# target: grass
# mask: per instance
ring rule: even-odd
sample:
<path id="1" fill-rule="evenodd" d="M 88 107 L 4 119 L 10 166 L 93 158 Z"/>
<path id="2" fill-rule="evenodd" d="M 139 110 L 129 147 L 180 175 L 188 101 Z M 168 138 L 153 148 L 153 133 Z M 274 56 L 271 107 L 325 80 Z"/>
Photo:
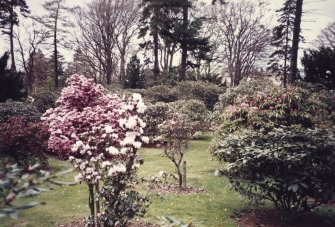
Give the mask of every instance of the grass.
<path id="1" fill-rule="evenodd" d="M 247 207 L 247 203 L 241 199 L 238 194 L 230 190 L 228 182 L 221 178 L 216 177 L 214 173 L 217 163 L 212 161 L 207 149 L 209 145 L 209 140 L 202 140 L 192 141 L 189 151 L 185 158 L 188 165 L 188 183 L 196 187 L 204 188 L 209 192 L 192 195 L 168 194 L 163 195 L 163 199 L 154 196 L 148 212 L 145 217 L 146 221 L 153 223 L 162 224 L 162 217 L 171 216 L 186 223 L 191 222 L 196 226 L 208 226 L 212 227 L 219 226 L 237 226 L 231 217 L 235 211 L 241 210 Z M 75 219 L 79 219 L 87 216 L 89 212 L 87 204 L 88 199 L 87 186 L 84 184 L 81 185 L 60 187 L 55 190 L 46 192 L 33 200 L 45 201 L 47 205 L 41 205 L 20 213 L 20 221 L 14 221 L 6 218 L 1 220 L 0 226 L 29 226 L 33 227 L 46 226 L 54 226 L 70 222 Z M 141 154 L 144 160 L 144 165 L 139 168 L 139 175 L 142 177 L 148 177 L 152 175 L 157 175 L 159 171 L 174 173 L 174 168 L 172 163 L 166 158 L 161 156 L 161 150 L 157 149 L 142 149 Z M 71 167 L 69 163 L 52 159 L 50 164 L 57 170 L 62 170 Z M 73 181 L 74 172 L 66 176 L 64 180 Z M 25 202 L 32 199 L 19 200 L 19 202 Z"/>

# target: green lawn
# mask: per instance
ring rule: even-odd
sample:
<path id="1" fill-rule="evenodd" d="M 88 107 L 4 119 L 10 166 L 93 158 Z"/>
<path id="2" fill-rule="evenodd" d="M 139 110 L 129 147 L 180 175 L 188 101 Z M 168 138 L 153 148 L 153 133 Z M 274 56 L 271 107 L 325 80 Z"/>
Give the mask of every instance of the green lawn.
<path id="1" fill-rule="evenodd" d="M 145 218 L 148 222 L 161 224 L 163 216 L 172 216 L 186 223 L 192 221 L 195 226 L 236 226 L 231 216 L 236 211 L 244 208 L 248 205 L 242 200 L 238 194 L 230 190 L 227 182 L 215 176 L 214 173 L 217 163 L 211 160 L 210 155 L 207 150 L 210 140 L 204 141 L 192 141 L 189 151 L 184 159 L 188 162 L 188 183 L 196 187 L 204 188 L 209 192 L 192 195 L 164 194 L 162 199 L 154 197 L 148 213 Z M 81 185 L 60 187 L 55 190 L 44 193 L 33 200 L 45 201 L 47 205 L 41 205 L 20 213 L 20 221 L 16 222 L 8 219 L 1 219 L 0 226 L 30 226 L 34 227 L 43 226 L 53 226 L 69 222 L 74 219 L 82 218 L 88 215 L 87 201 L 88 201 L 86 185 Z M 139 175 L 143 177 L 147 177 L 151 175 L 157 175 L 160 170 L 172 173 L 174 172 L 174 168 L 171 162 L 166 158 L 161 156 L 161 151 L 158 149 L 142 149 L 141 154 L 144 160 L 144 165 L 139 168 Z M 51 165 L 57 170 L 65 169 L 71 166 L 66 162 L 51 160 Z M 72 181 L 74 173 L 66 176 L 65 180 Z"/>

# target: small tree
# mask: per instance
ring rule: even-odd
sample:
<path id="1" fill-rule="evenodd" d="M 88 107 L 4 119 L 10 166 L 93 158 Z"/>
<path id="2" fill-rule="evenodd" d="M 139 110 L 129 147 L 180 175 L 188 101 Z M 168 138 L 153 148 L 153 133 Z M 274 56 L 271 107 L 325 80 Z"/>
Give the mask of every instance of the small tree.
<path id="1" fill-rule="evenodd" d="M 46 112 L 43 118 L 48 125 L 51 135 L 48 146 L 61 157 L 68 158 L 79 172 L 75 179 L 80 182 L 85 182 L 89 188 L 89 205 L 91 214 L 89 221 L 89 226 L 102 225 L 108 226 L 125 225 L 128 220 L 145 212 L 142 205 L 146 198 L 139 198 L 139 194 L 134 190 L 136 171 L 138 164 L 137 151 L 143 143 L 148 141 L 148 137 L 142 137 L 144 123 L 138 115 L 143 113 L 146 108 L 139 94 L 135 94 L 127 99 L 122 100 L 116 95 L 106 95 L 103 86 L 93 84 L 93 80 L 77 75 L 73 75 L 67 81 L 68 86 L 63 89 L 62 94 L 57 102 L 59 106 Z M 99 181 L 103 181 L 103 187 L 99 186 Z M 104 210 L 100 211 L 101 205 Z"/>
<path id="2" fill-rule="evenodd" d="M 127 88 L 136 89 L 140 89 L 144 88 L 145 84 L 144 74 L 141 66 L 140 61 L 137 56 L 138 55 L 134 55 L 131 59 L 127 66 L 125 82 L 124 87 Z"/>
<path id="3" fill-rule="evenodd" d="M 183 175 L 181 170 L 181 166 L 184 156 L 188 149 L 188 143 L 192 138 L 196 130 L 195 126 L 185 115 L 177 114 L 171 114 L 166 121 L 165 121 L 159 126 L 161 133 L 162 138 L 164 142 L 164 155 L 172 161 L 176 168 L 179 180 L 179 186 L 180 190 L 183 190 L 183 180 L 185 181 L 187 179 L 183 179 Z"/>

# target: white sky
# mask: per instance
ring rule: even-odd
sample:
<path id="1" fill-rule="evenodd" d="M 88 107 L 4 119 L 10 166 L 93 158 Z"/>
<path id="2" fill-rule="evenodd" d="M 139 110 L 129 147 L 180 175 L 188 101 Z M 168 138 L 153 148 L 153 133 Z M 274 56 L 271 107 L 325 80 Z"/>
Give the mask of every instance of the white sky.
<path id="1" fill-rule="evenodd" d="M 312 46 L 312 43 L 323 28 L 327 26 L 330 22 L 335 21 L 335 0 L 305 0 L 303 8 L 304 12 L 302 24 L 302 34 L 305 38 L 306 43 L 302 44 L 300 48 L 307 48 Z M 46 0 L 25 0 L 30 8 L 33 15 L 39 15 L 43 14 L 43 10 L 42 5 Z M 275 10 L 280 8 L 285 0 L 269 0 L 270 8 L 268 12 L 269 16 L 274 16 Z M 67 6 L 75 6 L 77 5 L 82 6 L 90 2 L 92 0 L 67 0 Z M 0 35 L 0 56 L 5 51 L 8 46 L 8 42 L 4 37 L 4 35 Z M 64 49 L 59 52 L 64 55 L 67 60 L 72 60 L 72 52 Z M 199 0 L 206 2 L 211 2 L 211 0 Z M 275 16 L 273 20 L 276 20 Z"/>

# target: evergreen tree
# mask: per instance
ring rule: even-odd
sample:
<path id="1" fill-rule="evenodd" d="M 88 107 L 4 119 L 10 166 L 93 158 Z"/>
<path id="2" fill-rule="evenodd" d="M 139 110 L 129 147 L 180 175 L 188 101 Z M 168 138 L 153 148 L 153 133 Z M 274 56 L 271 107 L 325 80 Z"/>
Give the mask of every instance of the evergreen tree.
<path id="1" fill-rule="evenodd" d="M 136 89 L 143 89 L 145 84 L 145 80 L 143 71 L 141 66 L 140 61 L 137 56 L 138 55 L 134 55 L 131 59 L 127 66 L 126 73 L 125 83 L 124 86 L 125 88 Z"/>
<path id="2" fill-rule="evenodd" d="M 27 91 L 24 86 L 23 79 L 23 75 L 22 73 L 7 69 L 7 65 L 9 58 L 9 53 L 5 52 L 3 56 L 0 59 L 0 102 L 5 102 L 9 99 L 16 101 L 22 101 L 27 95 Z"/>
<path id="3" fill-rule="evenodd" d="M 295 7 L 295 11 L 293 27 L 293 32 L 292 43 L 290 61 L 290 73 L 288 78 L 288 82 L 289 84 L 293 84 L 297 78 L 298 70 L 297 66 L 298 56 L 300 38 L 301 28 L 302 10 L 303 4 L 303 0 L 296 0 Z"/>
<path id="4" fill-rule="evenodd" d="M 335 89 L 335 50 L 330 47 L 322 47 L 318 50 L 312 50 L 304 51 L 304 55 L 302 59 L 302 64 L 304 68 L 305 76 L 303 79 L 304 81 L 314 83 L 319 83 L 324 85 L 330 89 Z"/>
<path id="5" fill-rule="evenodd" d="M 149 30 L 153 38 L 154 64 L 154 78 L 157 80 L 160 71 L 158 63 L 159 37 L 166 43 L 172 43 L 177 45 L 181 50 L 180 80 L 186 80 L 186 72 L 187 66 L 197 66 L 188 60 L 191 51 L 198 57 L 202 57 L 205 56 L 204 51 L 209 51 L 209 43 L 208 38 L 200 37 L 199 32 L 204 18 L 199 18 L 191 17 L 190 11 L 193 9 L 192 2 L 188 0 L 144 0 L 144 7 L 142 20 L 141 35 L 140 37 L 144 37 Z M 151 41 L 147 44 L 151 45 Z"/>
<path id="6" fill-rule="evenodd" d="M 19 8 L 21 15 L 26 16 L 29 12 L 28 7 L 25 0 L 1 0 L 0 3 L 0 27 L 3 31 L 3 35 L 4 34 L 9 36 L 10 44 L 11 66 L 11 70 L 14 71 L 16 70 L 14 52 L 14 26 L 20 25 L 19 24 L 19 15 L 16 11 L 16 8 Z"/>
<path id="7" fill-rule="evenodd" d="M 287 79 L 289 71 L 289 64 L 291 49 L 291 43 L 292 39 L 293 29 L 295 10 L 295 6 L 296 0 L 286 0 L 282 8 L 275 12 L 280 13 L 278 21 L 279 25 L 276 26 L 273 30 L 272 41 L 271 43 L 275 51 L 270 55 L 269 67 L 267 68 L 278 76 L 282 77 L 284 88 L 287 84 Z"/>

